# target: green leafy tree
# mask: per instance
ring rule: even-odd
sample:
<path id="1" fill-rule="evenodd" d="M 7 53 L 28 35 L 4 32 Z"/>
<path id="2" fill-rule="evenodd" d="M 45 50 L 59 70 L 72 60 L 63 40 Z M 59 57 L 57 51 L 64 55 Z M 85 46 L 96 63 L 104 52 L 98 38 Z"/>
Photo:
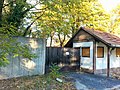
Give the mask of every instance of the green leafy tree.
<path id="1" fill-rule="evenodd" d="M 13 36 L 20 36 L 26 31 L 22 31 L 21 29 L 24 25 L 23 24 L 25 21 L 25 17 L 26 19 L 28 12 L 29 14 L 30 9 L 34 8 L 33 7 L 30 3 L 29 5 L 26 0 L 0 0 L 0 66 L 3 66 L 9 63 L 9 56 L 15 57 L 19 57 L 18 56 L 30 59 L 30 60 L 36 56 L 30 52 L 32 51 L 30 51 L 28 46 L 26 45 L 22 45 L 13 38 Z"/>
<path id="2" fill-rule="evenodd" d="M 71 2 L 71 3 L 76 1 L 77 3 L 77 0 L 74 1 L 70 0 L 63 1 L 61 0 L 53 0 L 49 1 L 50 0 L 46 1 L 42 1 L 45 3 L 43 3 L 41 8 L 46 8 L 46 9 L 43 16 L 38 20 L 37 19 L 37 23 L 39 30 L 37 32 L 42 34 L 39 35 L 42 35 L 47 38 L 50 37 L 51 39 L 50 46 L 52 45 L 52 41 L 55 35 L 56 36 L 57 36 L 61 47 L 62 46 L 63 46 L 66 39 L 66 37 L 68 37 L 70 33 L 71 35 L 70 27 L 71 29 L 71 21 L 69 21 L 69 16 L 68 14 L 69 10 L 68 12 L 69 8 L 68 3 Z M 39 12 L 37 12 L 37 15 L 39 15 Z"/>
<path id="3" fill-rule="evenodd" d="M 110 33 L 117 34 L 115 35 L 120 35 L 120 28 L 119 30 L 120 24 L 120 5 L 119 5 L 114 9 L 112 10 L 111 15 L 111 22 Z"/>
<path id="4" fill-rule="evenodd" d="M 2 12 L 1 20 L 1 24 L 3 28 L 5 24 L 6 25 L 7 25 L 6 29 L 4 30 L 2 30 L 5 35 L 8 31 L 11 35 L 17 36 L 20 36 L 21 32 L 20 34 L 21 30 L 20 31 L 21 27 L 22 25 L 23 27 L 23 23 L 25 20 L 25 18 L 32 7 L 33 6 L 29 4 L 25 1 L 27 0 L 6 0 L 1 3 L 3 3 L 1 8 L 2 8 L 1 14 Z M 12 27 L 11 28 L 13 27 L 12 32 L 11 29 L 8 28 Z"/>
<path id="5" fill-rule="evenodd" d="M 72 20 L 73 22 L 73 28 L 72 26 L 73 35 L 75 33 L 79 26 L 85 26 L 87 27 L 96 29 L 104 31 L 108 31 L 108 27 L 110 20 L 110 15 L 107 13 L 105 11 L 100 3 L 96 0 L 80 0 L 80 2 L 78 3 L 73 5 L 70 10 L 71 14 L 70 13 L 71 17 L 70 18 L 74 19 Z"/>
<path id="6" fill-rule="evenodd" d="M 105 12 L 100 3 L 96 0 L 50 0 L 44 1 L 42 0 L 43 4 L 42 4 L 41 8 L 46 8 L 46 9 L 43 16 L 38 20 L 37 21 L 38 28 L 39 28 L 37 32 L 44 36 L 45 37 L 46 35 L 46 38 L 50 37 L 51 39 L 50 47 L 51 45 L 53 40 L 52 39 L 57 36 L 58 36 L 59 41 L 60 45 L 58 46 L 63 46 L 65 42 L 67 37 L 71 37 L 71 35 L 74 35 L 80 26 L 85 26 L 91 28 L 98 29 L 104 31 L 108 31 L 109 27 L 108 27 L 110 23 L 110 16 L 109 14 Z M 39 15 L 39 12 L 35 13 L 38 15 Z"/>

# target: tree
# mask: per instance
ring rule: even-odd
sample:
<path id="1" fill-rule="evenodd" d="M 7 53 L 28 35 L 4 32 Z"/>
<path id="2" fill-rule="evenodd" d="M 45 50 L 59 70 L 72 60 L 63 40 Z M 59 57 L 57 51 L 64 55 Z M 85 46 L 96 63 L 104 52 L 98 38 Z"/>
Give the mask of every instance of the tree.
<path id="1" fill-rule="evenodd" d="M 72 30 L 73 28 L 73 33 L 75 33 L 79 26 L 86 26 L 90 28 L 99 29 L 97 30 L 107 31 L 108 29 L 109 22 L 110 20 L 110 16 L 109 14 L 105 12 L 100 3 L 96 0 L 84 0 L 82 1 L 78 4 L 76 5 L 75 3 L 74 7 L 71 8 L 71 18 L 73 18 L 73 25 Z"/>
<path id="2" fill-rule="evenodd" d="M 48 0 L 46 1 L 42 1 L 45 3 L 43 3 L 41 8 L 46 8 L 46 10 L 43 16 L 38 20 L 37 21 L 38 26 L 39 30 L 39 32 L 43 35 L 47 37 L 45 38 L 51 37 L 51 41 L 50 45 L 51 45 L 53 37 L 55 37 L 57 34 L 60 44 L 60 46 L 63 46 L 65 41 L 67 37 L 72 37 L 70 36 L 75 34 L 79 27 L 80 26 L 86 26 L 90 28 L 93 28 L 105 31 L 105 30 L 107 31 L 109 27 L 108 26 L 110 22 L 110 17 L 108 13 L 106 13 L 100 4 L 97 0 Z M 39 12 L 37 12 L 37 15 L 39 15 Z"/>
<path id="3" fill-rule="evenodd" d="M 7 34 L 6 33 L 8 32 L 13 35 L 16 36 L 20 36 L 20 31 L 21 33 L 20 29 L 23 24 L 23 23 L 28 12 L 32 7 L 33 6 L 29 4 L 25 1 L 27 0 L 15 0 L 17 1 L 13 0 L 6 0 L 1 3 L 3 3 L 1 7 L 2 11 L 0 12 L 1 14 L 1 22 L 0 24 L 4 26 L 0 26 L 3 27 L 5 26 L 3 25 L 7 25 L 6 29 L 1 31 L 1 33 Z M 11 29 L 14 31 L 10 31 L 12 30 L 9 28 L 13 28 L 14 26 L 14 29 Z"/>
<path id="4" fill-rule="evenodd" d="M 67 1 L 57 0 L 58 1 L 54 0 L 48 1 L 50 0 L 46 1 L 44 1 L 44 4 L 43 2 L 42 8 L 46 8 L 46 11 L 45 11 L 43 16 L 38 20 L 37 19 L 38 28 L 39 26 L 39 31 L 44 37 L 45 35 L 47 39 L 49 37 L 51 38 L 50 47 L 52 44 L 52 42 L 54 35 L 57 35 L 60 43 L 60 46 L 63 46 L 64 42 L 66 38 L 70 33 L 70 21 L 68 21 L 68 13 L 67 15 L 68 10 L 66 9 L 70 9 L 68 7 L 68 2 L 70 2 L 68 1 L 73 2 L 72 0 L 65 0 Z M 37 12 L 37 15 L 39 15 L 39 12 Z"/>
<path id="5" fill-rule="evenodd" d="M 119 30 L 120 24 L 120 5 L 119 5 L 114 9 L 112 10 L 111 15 L 111 22 L 110 33 L 118 35 L 120 35 L 120 28 Z"/>
<path id="6" fill-rule="evenodd" d="M 20 36 L 22 35 L 24 31 L 21 31 L 21 29 L 23 25 L 25 19 L 27 15 L 27 14 L 33 6 L 32 5 L 27 3 L 26 0 L 0 0 L 0 66 L 3 66 L 9 63 L 9 59 L 8 57 L 9 55 L 15 57 L 19 56 L 30 59 L 30 60 L 35 57 L 35 55 L 31 53 L 28 47 L 29 46 L 23 45 L 22 45 L 13 38 L 13 36 Z"/>

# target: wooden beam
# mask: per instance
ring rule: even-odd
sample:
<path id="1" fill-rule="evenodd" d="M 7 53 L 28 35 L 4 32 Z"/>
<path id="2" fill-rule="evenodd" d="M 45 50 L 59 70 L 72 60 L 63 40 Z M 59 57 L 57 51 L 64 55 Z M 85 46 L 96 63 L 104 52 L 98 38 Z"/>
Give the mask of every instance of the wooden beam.
<path id="1" fill-rule="evenodd" d="M 96 69 L 96 41 L 93 41 L 93 73 L 95 73 Z"/>
<path id="2" fill-rule="evenodd" d="M 110 47 L 108 47 L 107 54 L 107 77 L 109 77 L 110 73 Z"/>
<path id="3" fill-rule="evenodd" d="M 81 73 L 81 46 L 79 49 L 79 69 Z"/>

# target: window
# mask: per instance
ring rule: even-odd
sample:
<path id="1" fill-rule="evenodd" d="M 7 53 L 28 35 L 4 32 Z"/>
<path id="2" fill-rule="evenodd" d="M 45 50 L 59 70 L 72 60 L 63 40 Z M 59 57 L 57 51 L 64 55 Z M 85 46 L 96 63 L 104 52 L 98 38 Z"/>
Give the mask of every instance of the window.
<path id="1" fill-rule="evenodd" d="M 120 57 L 120 48 L 116 48 L 116 56 L 119 57 Z"/>
<path id="2" fill-rule="evenodd" d="M 104 47 L 97 47 L 97 58 L 104 58 Z"/>
<path id="3" fill-rule="evenodd" d="M 90 57 L 90 47 L 82 47 L 82 57 Z"/>

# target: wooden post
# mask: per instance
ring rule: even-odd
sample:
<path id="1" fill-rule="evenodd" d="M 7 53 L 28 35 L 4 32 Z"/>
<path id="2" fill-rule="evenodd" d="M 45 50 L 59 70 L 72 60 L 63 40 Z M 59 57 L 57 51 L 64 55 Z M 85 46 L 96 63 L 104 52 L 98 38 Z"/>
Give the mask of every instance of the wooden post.
<path id="1" fill-rule="evenodd" d="M 107 77 L 109 77 L 110 71 L 110 47 L 108 47 L 107 54 Z"/>
<path id="2" fill-rule="evenodd" d="M 81 46 L 79 49 L 79 67 L 81 73 Z"/>
<path id="3" fill-rule="evenodd" d="M 96 41 L 93 41 L 93 73 L 95 73 L 96 67 Z"/>

